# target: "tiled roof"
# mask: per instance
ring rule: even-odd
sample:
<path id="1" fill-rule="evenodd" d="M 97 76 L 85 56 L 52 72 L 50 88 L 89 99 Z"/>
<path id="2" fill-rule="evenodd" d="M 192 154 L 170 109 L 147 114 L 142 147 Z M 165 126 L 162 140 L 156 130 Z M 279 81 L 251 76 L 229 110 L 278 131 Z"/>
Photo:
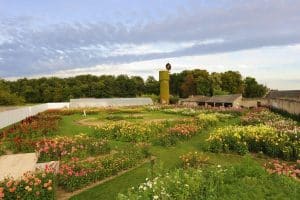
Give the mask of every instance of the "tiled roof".
<path id="1" fill-rule="evenodd" d="M 266 96 L 266 98 L 273 99 L 300 99 L 300 90 L 281 90 L 283 91 L 275 90 L 271 90 Z"/>
<path id="2" fill-rule="evenodd" d="M 243 95 L 239 94 L 233 94 L 231 95 L 219 95 L 210 97 L 204 96 L 193 96 L 183 100 L 181 101 L 185 102 L 208 102 L 225 103 L 232 103 Z"/>
<path id="3" fill-rule="evenodd" d="M 192 96 L 186 99 L 185 99 L 181 101 L 188 102 L 203 102 L 207 101 L 210 97 L 199 95 L 200 96 L 196 95 L 198 96 Z"/>
<path id="4" fill-rule="evenodd" d="M 224 103 L 232 103 L 242 96 L 242 94 L 234 94 L 230 95 L 221 95 L 213 96 L 208 100 L 205 102 L 209 102 Z"/>

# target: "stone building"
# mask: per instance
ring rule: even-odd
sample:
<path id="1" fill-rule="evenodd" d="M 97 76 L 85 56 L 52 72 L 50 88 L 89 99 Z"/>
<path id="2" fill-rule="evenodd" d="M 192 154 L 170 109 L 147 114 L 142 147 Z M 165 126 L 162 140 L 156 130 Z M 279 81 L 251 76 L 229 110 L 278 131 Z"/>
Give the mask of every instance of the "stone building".
<path id="1" fill-rule="evenodd" d="M 277 90 L 271 90 L 266 96 L 265 98 L 267 102 L 267 106 L 280 110 L 282 110 L 294 115 L 300 115 L 300 90 L 285 90 L 281 91 Z"/>
<path id="2" fill-rule="evenodd" d="M 192 96 L 186 99 L 180 100 L 179 104 L 189 106 L 202 106 L 209 107 L 207 106 L 216 107 L 241 107 L 242 105 L 242 95 L 240 94 L 233 94 L 231 95 L 218 95 L 210 97 L 206 96 Z"/>

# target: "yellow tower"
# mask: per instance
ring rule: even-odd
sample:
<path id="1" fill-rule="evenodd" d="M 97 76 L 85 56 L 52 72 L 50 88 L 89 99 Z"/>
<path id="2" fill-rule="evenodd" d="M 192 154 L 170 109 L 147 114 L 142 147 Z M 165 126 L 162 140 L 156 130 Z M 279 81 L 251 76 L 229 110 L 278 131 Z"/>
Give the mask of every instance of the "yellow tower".
<path id="1" fill-rule="evenodd" d="M 168 70 L 163 70 L 159 71 L 160 90 L 160 103 L 163 104 L 169 104 L 169 97 L 170 99 L 169 90 L 169 79 L 170 81 L 169 70 L 171 69 L 171 65 L 168 63 L 167 62 L 166 69 Z"/>

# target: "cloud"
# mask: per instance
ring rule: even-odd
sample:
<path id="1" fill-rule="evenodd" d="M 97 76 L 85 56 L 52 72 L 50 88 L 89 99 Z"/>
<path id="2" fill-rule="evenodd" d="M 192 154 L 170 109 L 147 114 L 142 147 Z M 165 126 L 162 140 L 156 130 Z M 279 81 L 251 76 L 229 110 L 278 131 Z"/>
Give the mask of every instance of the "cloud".
<path id="1" fill-rule="evenodd" d="M 155 20 L 128 25 L 124 23 L 113 24 L 102 22 L 64 22 L 44 25 L 39 19 L 32 17 L 2 18 L 0 24 L 0 76 L 5 77 L 41 74 L 50 74 L 59 71 L 77 68 L 88 68 L 99 65 L 106 65 L 115 66 L 119 64 L 158 59 L 213 54 L 272 46 L 290 45 L 300 43 L 300 13 L 300 1 L 269 1 L 253 0 L 251 1 L 223 1 L 222 7 L 212 5 L 206 6 L 192 2 L 191 6 L 180 7 L 178 13 L 166 16 Z"/>

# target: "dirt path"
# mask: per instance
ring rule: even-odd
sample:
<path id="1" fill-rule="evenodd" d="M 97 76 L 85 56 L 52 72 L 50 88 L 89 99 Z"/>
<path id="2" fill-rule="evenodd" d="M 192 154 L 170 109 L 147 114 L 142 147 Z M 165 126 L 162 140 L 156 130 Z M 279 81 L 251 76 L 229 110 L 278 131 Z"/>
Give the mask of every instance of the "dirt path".
<path id="1" fill-rule="evenodd" d="M 67 200 L 74 196 L 79 194 L 98 185 L 102 184 L 113 179 L 118 177 L 126 173 L 136 169 L 146 163 L 156 159 L 153 155 L 150 159 L 145 160 L 136 166 L 132 168 L 125 170 L 122 171 L 113 176 L 111 176 L 107 178 L 97 182 L 91 184 L 81 189 L 77 190 L 73 192 L 67 192 L 61 189 L 58 189 L 57 192 L 57 199 L 60 200 Z"/>

